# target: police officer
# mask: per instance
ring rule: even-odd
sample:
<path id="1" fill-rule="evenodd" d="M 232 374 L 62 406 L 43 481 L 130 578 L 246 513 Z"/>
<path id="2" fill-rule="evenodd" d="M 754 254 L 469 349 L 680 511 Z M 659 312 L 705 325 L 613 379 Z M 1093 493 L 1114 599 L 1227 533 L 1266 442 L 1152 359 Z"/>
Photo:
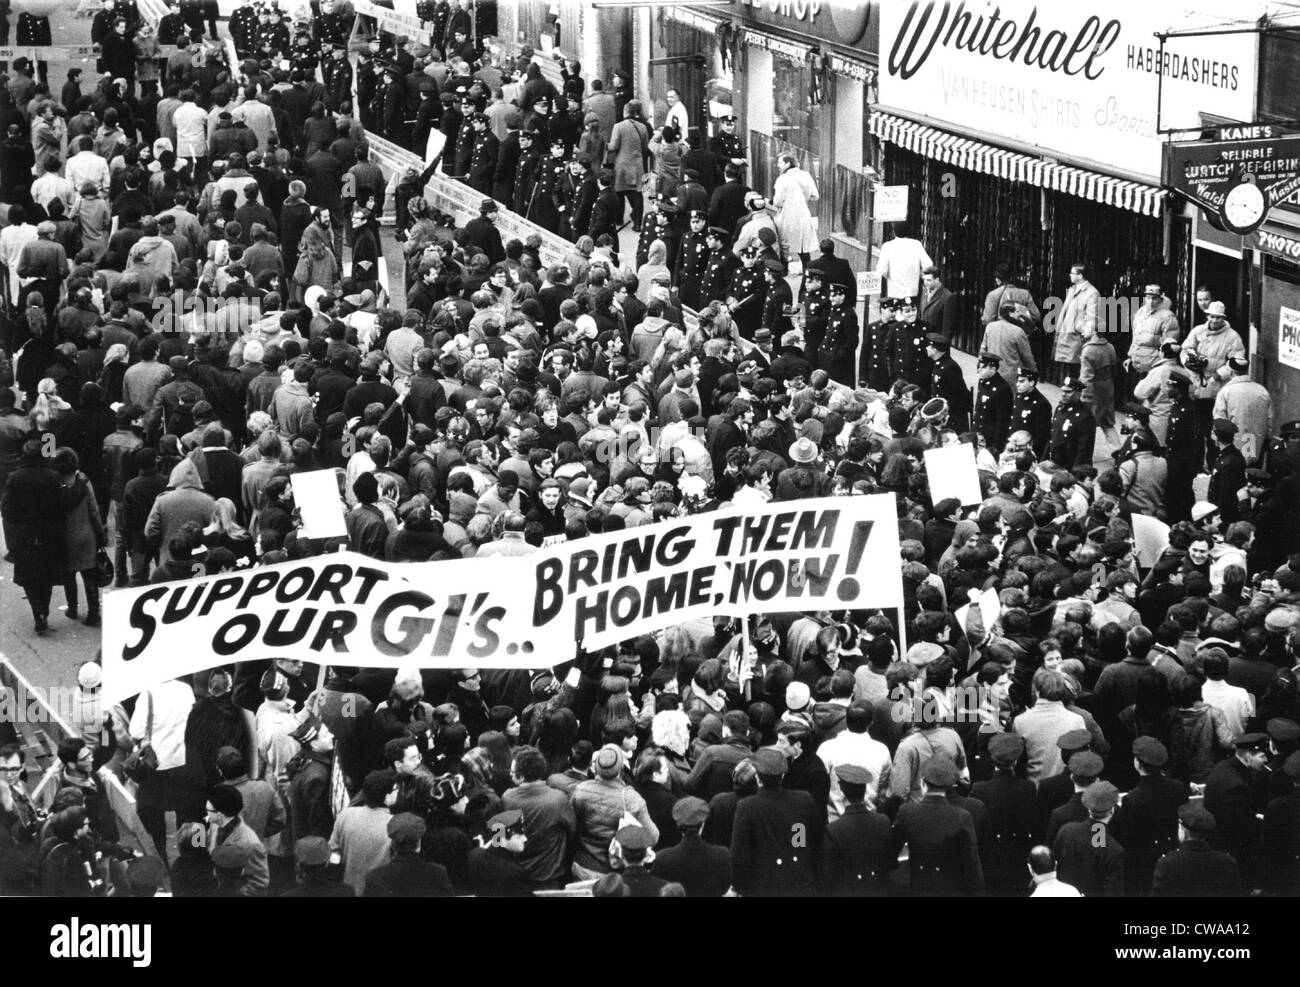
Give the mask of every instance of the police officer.
<path id="1" fill-rule="evenodd" d="M 883 813 L 869 809 L 865 803 L 867 789 L 874 779 L 870 771 L 856 764 L 843 764 L 836 767 L 836 775 L 845 804 L 842 815 L 828 825 L 823 840 L 821 885 L 823 894 L 834 897 L 851 896 L 884 896 L 887 892 L 887 873 L 892 869 L 890 857 L 891 823 Z"/>
<path id="2" fill-rule="evenodd" d="M 310 26 L 306 20 L 297 22 L 290 48 L 290 56 L 295 71 L 300 71 L 312 78 L 320 64 L 323 52 L 320 43 L 312 37 Z"/>
<path id="3" fill-rule="evenodd" d="M 773 338 L 779 339 L 793 327 L 789 314 L 793 307 L 793 294 L 786 279 L 787 267 L 782 261 L 770 259 L 764 261 L 765 277 L 767 288 L 760 322 L 760 326 L 769 330 Z"/>
<path id="4" fill-rule="evenodd" d="M 1165 455 L 1167 466 L 1166 489 L 1166 509 L 1170 523 L 1188 519 L 1194 501 L 1193 484 L 1203 447 L 1196 430 L 1195 408 L 1189 396 L 1191 380 L 1183 374 L 1170 374 L 1161 385 L 1169 398 L 1166 422 Z"/>
<path id="5" fill-rule="evenodd" d="M 825 273 L 818 268 L 810 268 L 805 272 L 804 293 L 802 302 L 804 323 L 803 327 L 805 351 L 815 362 L 825 335 L 827 320 L 831 306 L 828 288 L 825 283 Z"/>
<path id="6" fill-rule="evenodd" d="M 404 80 L 399 66 L 394 63 L 386 63 L 383 70 L 382 105 L 381 110 L 384 132 L 388 139 L 406 149 L 412 149 L 412 132 L 406 116 L 407 110 L 407 97 Z"/>
<path id="7" fill-rule="evenodd" d="M 997 355 L 986 351 L 979 354 L 973 409 L 973 429 L 983 437 L 987 447 L 995 456 L 1000 454 L 1010 430 L 1013 396 L 1011 389 L 1000 372 L 1001 358 Z"/>
<path id="8" fill-rule="evenodd" d="M 654 241 L 660 238 L 661 228 L 661 218 L 658 212 L 659 205 L 658 200 L 652 199 L 644 215 L 641 227 L 639 231 L 634 257 L 637 270 L 647 263 L 649 250 Z"/>
<path id="9" fill-rule="evenodd" d="M 1065 823 L 1057 834 L 1051 851 L 1058 864 L 1058 879 L 1074 887 L 1086 897 L 1123 897 L 1125 848 L 1109 828 L 1118 802 L 1118 790 L 1108 781 L 1095 781 L 1082 792 L 1081 801 L 1089 816 L 1086 820 Z"/>
<path id="10" fill-rule="evenodd" d="M 228 23 L 228 29 L 237 54 L 241 60 L 255 56 L 257 35 L 260 24 L 259 12 L 260 4 L 250 4 L 239 5 L 231 14 Z"/>
<path id="11" fill-rule="evenodd" d="M 539 158 L 536 189 L 528 218 L 550 232 L 559 234 L 563 207 L 567 208 L 562 198 L 564 181 L 567 164 L 565 158 L 565 141 L 561 138 L 554 138 L 549 143 L 548 151 L 545 156 Z"/>
<path id="12" fill-rule="evenodd" d="M 260 13 L 254 36 L 254 42 L 258 57 L 278 61 L 283 58 L 290 48 L 290 35 L 287 27 L 278 16 L 278 12 L 265 6 Z"/>
<path id="13" fill-rule="evenodd" d="M 1036 816 L 1035 803 L 1035 787 L 1032 781 L 1016 777 L 1016 767 L 1026 750 L 1023 738 L 1015 733 L 1001 732 L 993 735 L 989 741 L 987 751 L 994 768 L 992 778 L 973 784 L 971 794 L 988 809 L 993 845 L 987 850 L 986 883 L 990 894 L 1008 896 L 1022 893 L 1025 886 L 1023 862 L 1032 844 Z"/>
<path id="14" fill-rule="evenodd" d="M 467 93 L 461 97 L 460 106 L 462 121 L 458 129 L 454 146 L 452 150 L 454 157 L 454 175 L 463 181 L 467 182 L 476 133 L 472 120 L 478 108 Z"/>
<path id="15" fill-rule="evenodd" d="M 491 196 L 500 143 L 489 127 L 489 122 L 485 113 L 480 112 L 474 114 L 471 118 L 473 138 L 469 170 L 469 184 L 483 195 Z"/>
<path id="16" fill-rule="evenodd" d="M 767 289 L 764 271 L 758 263 L 758 252 L 751 247 L 743 251 L 741 257 L 741 266 L 734 271 L 727 293 L 727 307 L 742 337 L 748 340 L 752 338 L 760 322 Z"/>
<path id="17" fill-rule="evenodd" d="M 926 353 L 932 364 L 930 390 L 931 398 L 943 398 L 948 404 L 948 425 L 960 433 L 968 430 L 971 410 L 971 392 L 966 386 L 961 368 L 950 355 L 950 341 L 939 332 L 931 332 L 926 335 Z"/>
<path id="18" fill-rule="evenodd" d="M 897 321 L 894 327 L 894 354 L 892 363 L 893 377 L 921 386 L 921 400 L 929 397 L 932 380 L 932 364 L 927 355 L 926 326 L 917 320 L 917 311 L 914 299 L 902 298 L 896 302 Z"/>
<path id="19" fill-rule="evenodd" d="M 1266 868 L 1265 891 L 1278 896 L 1291 895 L 1300 887 L 1300 750 L 1288 755 L 1277 774 L 1281 775 L 1294 786 L 1290 793 L 1273 798 L 1268 802 L 1262 823 L 1262 849 Z"/>
<path id="20" fill-rule="evenodd" d="M 1015 393 L 1011 414 L 1010 431 L 1025 431 L 1031 436 L 1031 447 L 1036 457 L 1041 459 L 1046 456 L 1051 434 L 1053 412 L 1049 400 L 1037 389 L 1038 371 L 1021 367 L 1017 372 Z"/>
<path id="21" fill-rule="evenodd" d="M 1169 758 L 1166 746 L 1154 737 L 1140 736 L 1133 741 L 1132 750 L 1138 781 L 1126 795 L 1114 823 L 1114 831 L 1126 848 L 1125 873 L 1127 895 L 1146 898 L 1150 891 L 1152 873 L 1159 858 L 1176 847 L 1178 834 L 1178 809 L 1188 801 L 1190 793 L 1187 784 L 1163 774 Z"/>
<path id="22" fill-rule="evenodd" d="M 1265 768 L 1269 759 L 1270 739 L 1266 733 L 1254 732 L 1240 735 L 1234 742 L 1234 756 L 1216 763 L 1207 778 L 1204 795 L 1204 808 L 1213 814 L 1216 821 L 1216 848 L 1229 853 L 1235 858 L 1248 887 L 1258 886 L 1254 883 L 1259 876 L 1259 828 L 1256 816 L 1266 808 L 1268 783 Z"/>
<path id="23" fill-rule="evenodd" d="M 569 160 L 561 190 L 562 197 L 565 203 L 562 220 L 562 236 L 571 241 L 576 241 L 589 227 L 591 214 L 597 193 L 597 182 L 591 171 L 591 156 L 586 152 L 578 152 Z"/>
<path id="24" fill-rule="evenodd" d="M 326 63 L 330 70 L 324 74 L 326 87 L 325 100 L 326 106 L 333 112 L 340 112 L 345 101 L 350 101 L 352 97 L 353 77 L 353 69 L 346 56 L 348 50 L 343 46 L 333 47 L 331 56 Z"/>
<path id="25" fill-rule="evenodd" d="M 958 772 L 951 758 L 943 754 L 935 754 L 924 763 L 921 770 L 922 798 L 920 802 L 907 802 L 900 807 L 894 824 L 890 857 L 895 861 L 904 843 L 909 847 L 910 893 L 914 895 L 980 895 L 984 889 L 984 879 L 973 818 L 968 811 L 947 801 L 946 792 L 956 785 Z"/>
<path id="26" fill-rule="evenodd" d="M 880 318 L 872 322 L 867 328 L 858 378 L 868 387 L 880 391 L 888 391 L 894 380 L 895 334 L 899 325 L 896 320 L 897 300 L 891 297 L 885 297 L 880 300 Z M 808 271 L 809 278 L 816 269 Z"/>
<path id="27" fill-rule="evenodd" d="M 729 234 L 724 228 L 717 226 L 710 226 L 706 234 L 706 242 L 709 252 L 701 289 L 703 302 L 725 301 L 733 274 L 739 263 L 732 251 L 728 248 Z"/>
<path id="28" fill-rule="evenodd" d="M 1150 893 L 1152 897 L 1202 897 L 1207 898 L 1240 897 L 1243 893 L 1241 875 L 1236 861 L 1228 854 L 1211 848 L 1210 842 L 1216 827 L 1215 817 L 1198 803 L 1188 802 L 1177 809 L 1178 848 L 1160 858 L 1155 867 Z M 1294 893 L 1294 884 L 1287 892 Z"/>
<path id="29" fill-rule="evenodd" d="M 1061 399 L 1053 417 L 1048 452 L 1048 456 L 1058 469 L 1071 470 L 1077 466 L 1091 466 L 1095 441 L 1096 423 L 1090 407 L 1082 401 L 1083 383 L 1078 377 L 1067 377 L 1063 382 Z"/>
<path id="30" fill-rule="evenodd" d="M 511 205 L 512 210 L 521 216 L 526 215 L 530 207 L 540 168 L 540 147 L 535 147 L 537 140 L 537 132 L 530 130 L 522 130 L 519 135 L 520 147 L 520 156 L 516 166 Z"/>
<path id="31" fill-rule="evenodd" d="M 719 171 L 723 171 L 728 164 L 743 168 L 747 163 L 745 151 L 736 132 L 737 118 L 733 113 L 719 117 L 719 131 L 711 138 L 709 148 L 717 159 Z"/>
<path id="32" fill-rule="evenodd" d="M 704 279 L 709 264 L 710 252 L 706 230 L 706 212 L 698 209 L 690 211 L 689 222 L 690 228 L 679 244 L 673 280 L 682 304 L 696 310 L 702 308 L 704 303 L 703 292 Z"/>
<path id="33" fill-rule="evenodd" d="M 655 226 L 655 237 L 664 243 L 666 250 L 665 264 L 671 272 L 675 265 L 680 239 L 675 221 L 678 207 L 670 197 L 660 194 L 656 197 Z"/>
<path id="34" fill-rule="evenodd" d="M 844 282 L 833 282 L 829 290 L 830 306 L 827 317 L 826 330 L 818 354 L 818 367 L 827 372 L 833 381 L 852 387 L 855 383 L 853 370 L 860 338 L 860 329 L 855 309 L 848 302 L 848 288 Z"/>
<path id="35" fill-rule="evenodd" d="M 1216 452 L 1211 471 L 1207 499 L 1220 508 L 1223 528 L 1240 518 L 1238 493 L 1245 485 L 1246 462 L 1234 440 L 1239 428 L 1230 420 L 1221 418 L 1213 421 L 1212 437 Z"/>

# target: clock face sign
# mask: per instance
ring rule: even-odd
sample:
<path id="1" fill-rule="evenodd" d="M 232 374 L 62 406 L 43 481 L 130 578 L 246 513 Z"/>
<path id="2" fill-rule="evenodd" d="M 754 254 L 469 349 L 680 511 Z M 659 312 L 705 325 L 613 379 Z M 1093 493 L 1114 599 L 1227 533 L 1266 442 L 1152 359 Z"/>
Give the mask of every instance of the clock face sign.
<path id="1" fill-rule="evenodd" d="M 1225 227 L 1232 232 L 1243 235 L 1252 232 L 1262 224 L 1268 212 L 1267 198 L 1262 190 L 1253 182 L 1244 178 L 1228 191 L 1221 206 L 1220 215 Z"/>

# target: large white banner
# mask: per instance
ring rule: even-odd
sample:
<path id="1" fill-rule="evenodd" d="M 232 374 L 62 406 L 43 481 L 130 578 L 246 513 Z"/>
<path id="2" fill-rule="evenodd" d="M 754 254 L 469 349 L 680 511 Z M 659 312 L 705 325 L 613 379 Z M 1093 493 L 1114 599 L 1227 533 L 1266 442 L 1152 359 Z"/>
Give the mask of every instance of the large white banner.
<path id="1" fill-rule="evenodd" d="M 902 605 L 896 501 L 892 494 L 772 504 L 760 510 L 714 512 L 569 542 L 527 556 L 391 565 L 349 552 L 108 594 L 104 603 L 104 697 L 115 702 L 177 676 L 242 660 L 287 658 L 373 667 L 549 667 L 573 658 L 578 644 L 592 650 L 702 616 L 824 609 L 893 608 Z"/>
<path id="2" fill-rule="evenodd" d="M 1157 103 L 1164 128 L 1200 126 L 1202 112 L 1242 122 L 1254 119 L 1258 35 L 1249 33 L 1167 39 L 1162 59 L 1156 32 L 1203 29 L 1231 22 L 1239 28 L 1264 10 L 1261 0 L 1202 0 L 1191 13 L 1189 3 L 1094 0 L 1079 5 L 1052 0 L 1004 0 L 997 2 L 938 0 L 895 0 L 879 4 L 881 15 L 879 95 L 881 105 L 1042 148 L 1048 151 L 1160 180 L 1162 139 L 1157 132 Z"/>

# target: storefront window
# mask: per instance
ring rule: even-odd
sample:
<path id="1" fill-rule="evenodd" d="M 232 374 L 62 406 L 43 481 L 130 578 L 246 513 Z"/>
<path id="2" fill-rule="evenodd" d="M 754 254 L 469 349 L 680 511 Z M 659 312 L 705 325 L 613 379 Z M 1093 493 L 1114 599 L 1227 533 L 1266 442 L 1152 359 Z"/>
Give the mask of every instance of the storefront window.
<path id="1" fill-rule="evenodd" d="M 807 63 L 796 63 L 777 53 L 773 59 L 774 76 L 773 97 L 773 136 L 779 141 L 816 154 L 819 149 L 819 135 L 822 108 L 812 105 L 811 73 Z"/>

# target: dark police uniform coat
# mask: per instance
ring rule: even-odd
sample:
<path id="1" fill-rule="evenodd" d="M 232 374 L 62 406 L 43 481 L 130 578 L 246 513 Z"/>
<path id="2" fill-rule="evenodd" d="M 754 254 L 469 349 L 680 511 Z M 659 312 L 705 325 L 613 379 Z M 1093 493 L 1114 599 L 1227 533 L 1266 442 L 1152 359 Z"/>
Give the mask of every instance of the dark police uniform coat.
<path id="1" fill-rule="evenodd" d="M 1300 788 L 1287 795 L 1273 799 L 1267 804 L 1262 825 L 1262 853 L 1265 866 L 1263 882 L 1266 890 L 1281 895 L 1294 895 L 1300 892 Z"/>
<path id="2" fill-rule="evenodd" d="M 1242 881 L 1236 862 L 1229 854 L 1214 850 L 1202 839 L 1190 839 L 1174 852 L 1166 854 L 1155 864 L 1150 893 L 1151 897 L 1240 897 L 1243 893 Z"/>
<path id="3" fill-rule="evenodd" d="M 912 895 L 933 896 L 979 895 L 984 891 L 984 879 L 974 821 L 969 811 L 950 803 L 943 793 L 926 793 L 920 802 L 901 805 L 894 826 L 889 858 L 895 861 L 905 842 L 909 847 L 910 891 Z"/>
<path id="4" fill-rule="evenodd" d="M 829 309 L 826 333 L 818 354 L 818 367 L 827 372 L 834 381 L 854 388 L 857 382 L 854 374 L 856 355 L 860 333 L 856 311 L 847 304 Z"/>
<path id="5" fill-rule="evenodd" d="M 1234 756 L 1218 762 L 1207 777 L 1204 798 L 1204 808 L 1215 816 L 1216 828 L 1211 842 L 1216 848 L 1229 853 L 1235 858 L 1245 878 L 1249 881 L 1254 877 L 1257 858 L 1259 828 L 1255 816 L 1263 807 L 1262 803 L 1266 794 L 1266 775 L 1255 775 Z"/>
<path id="6" fill-rule="evenodd" d="M 841 817 L 829 824 L 825 831 L 821 858 L 822 870 L 822 894 L 830 896 L 883 896 L 887 894 L 887 876 L 897 858 L 890 858 L 892 827 L 888 818 L 882 813 L 869 810 L 863 803 L 847 804 Z"/>
<path id="7" fill-rule="evenodd" d="M 1192 482 L 1200 468 L 1199 459 L 1204 448 L 1197 437 L 1194 407 L 1189 400 L 1177 400 L 1170 408 L 1167 422 L 1165 446 L 1168 471 L 1166 481 L 1166 509 L 1170 523 L 1188 518 L 1194 501 Z"/>
<path id="8" fill-rule="evenodd" d="M 1003 448 L 1010 431 L 1013 396 L 1012 389 L 1001 374 L 995 372 L 988 380 L 978 380 L 975 389 L 972 428 L 983 437 L 988 448 L 996 454 Z"/>
<path id="9" fill-rule="evenodd" d="M 866 381 L 868 387 L 880 391 L 888 391 L 894 380 L 895 334 L 901 326 L 893 317 L 874 321 L 868 326 L 864 343 L 860 373 L 860 378 Z"/>
<path id="10" fill-rule="evenodd" d="M 1238 520 L 1241 515 L 1237 493 L 1245 484 L 1245 458 L 1236 446 L 1231 445 L 1219 452 L 1213 464 L 1206 499 L 1220 508 L 1221 522 L 1224 527 Z"/>
<path id="11" fill-rule="evenodd" d="M 759 326 L 767 290 L 767 286 L 763 268 L 759 263 L 749 269 L 743 266 L 735 269 L 727 293 L 728 298 L 734 298 L 737 304 L 731 308 L 731 315 L 742 337 L 746 339 L 752 339 L 755 331 Z"/>
<path id="12" fill-rule="evenodd" d="M 1057 862 L 1058 879 L 1077 888 L 1085 897 L 1122 897 L 1124 892 L 1125 849 L 1105 824 L 1090 820 L 1068 823 L 1060 829 L 1052 846 L 1053 855 Z M 1094 831 L 1095 826 L 1105 829 L 1104 833 Z"/>
<path id="13" fill-rule="evenodd" d="M 1081 401 L 1068 406 L 1063 403 L 1057 406 L 1052 423 L 1052 431 L 1049 447 L 1049 457 L 1059 469 L 1070 470 L 1077 466 L 1088 466 L 1092 465 L 1096 428 L 1095 419 L 1089 406 Z"/>
<path id="14" fill-rule="evenodd" d="M 1023 892 L 1028 880 L 1025 869 L 1026 855 L 1031 847 L 1036 816 L 1034 783 L 1018 777 L 1011 770 L 997 770 L 991 779 L 973 784 L 971 795 L 987 807 L 992 834 L 993 847 L 986 855 L 985 878 L 990 895 L 1010 895 Z"/>
<path id="15" fill-rule="evenodd" d="M 505 897 L 530 896 L 532 889 L 527 873 L 519 864 L 510 852 L 500 847 L 487 847 L 470 850 L 466 865 L 466 879 L 473 894 L 482 897 L 500 896 Z"/>
<path id="16" fill-rule="evenodd" d="M 526 215 L 537 184 L 540 165 L 540 159 L 537 153 L 531 149 L 522 153 L 517 163 L 511 201 L 511 210 L 522 216 Z"/>
<path id="17" fill-rule="evenodd" d="M 804 350 L 815 357 L 819 351 L 826 332 L 826 327 L 831 305 L 827 289 L 824 287 L 816 291 L 810 290 L 805 291 L 803 299 L 804 323 Z M 781 343 L 777 338 L 776 343 Z"/>
<path id="18" fill-rule="evenodd" d="M 495 175 L 500 152 L 500 142 L 489 128 L 474 135 L 468 172 L 470 185 L 487 197 L 492 195 Z"/>
<path id="19" fill-rule="evenodd" d="M 724 246 L 709 255 L 705 270 L 702 288 L 703 298 L 706 304 L 710 301 L 721 301 L 726 299 L 738 262 L 731 250 Z"/>
<path id="20" fill-rule="evenodd" d="M 1127 850 L 1126 869 L 1127 893 L 1131 896 L 1145 896 L 1150 892 L 1151 878 L 1155 865 L 1162 855 L 1177 849 L 1178 833 L 1178 808 L 1187 802 L 1189 797 L 1188 786 L 1174 778 L 1162 775 L 1148 775 L 1140 778 L 1132 790 L 1128 792 L 1113 821 L 1113 829 Z"/>
<path id="21" fill-rule="evenodd" d="M 381 898 L 414 897 L 453 897 L 455 893 L 446 869 L 441 865 L 423 861 L 416 853 L 395 853 L 391 862 L 372 869 L 367 873 L 363 897 Z"/>
<path id="22" fill-rule="evenodd" d="M 1023 430 L 1030 434 L 1033 452 L 1040 459 L 1046 457 L 1052 429 L 1053 410 L 1048 400 L 1036 387 L 1025 394 L 1016 393 L 1014 397 L 1009 428 L 1011 432 Z"/>
<path id="23" fill-rule="evenodd" d="M 781 336 L 792 328 L 790 317 L 786 314 L 787 308 L 793 305 L 793 296 L 788 283 L 784 278 L 778 278 L 768 288 L 759 325 L 771 330 L 774 339 L 779 342 Z"/>
<path id="24" fill-rule="evenodd" d="M 567 160 L 562 157 L 557 158 L 548 152 L 539 159 L 537 188 L 529 218 L 550 232 L 558 234 L 563 214 L 560 207 L 566 205 L 563 199 L 564 178 L 567 171 Z"/>
<path id="25" fill-rule="evenodd" d="M 816 875 L 814 867 L 814 846 L 796 846 L 794 837 L 801 833 L 810 836 L 817 830 L 816 809 L 812 796 L 803 791 L 761 788 L 758 792 L 737 804 L 732 831 L 733 886 L 743 896 L 802 896 L 816 894 Z"/>
<path id="26" fill-rule="evenodd" d="M 704 306 L 703 290 L 705 277 L 710 261 L 710 254 L 707 244 L 707 235 L 705 231 L 686 233 L 680 242 L 674 274 L 673 283 L 677 288 L 680 301 L 684 305 L 697 310 Z"/>
<path id="27" fill-rule="evenodd" d="M 971 406 L 971 392 L 967 387 L 960 367 L 949 354 L 945 354 L 934 363 L 931 375 L 930 396 L 946 399 L 948 405 L 949 425 L 959 432 L 967 431 L 969 425 Z"/>
<path id="28" fill-rule="evenodd" d="M 654 875 L 667 881 L 683 884 L 688 897 L 720 897 L 726 893 L 732 881 L 731 855 L 727 848 L 707 843 L 697 834 L 683 834 L 681 840 L 675 845 L 657 853 L 653 866 Z"/>
<path id="29" fill-rule="evenodd" d="M 897 321 L 894 325 L 894 351 L 892 365 L 892 376 L 920 386 L 923 398 L 933 396 L 928 392 L 932 382 L 932 365 L 926 353 L 926 335 L 932 330 L 920 320 L 912 323 Z"/>

